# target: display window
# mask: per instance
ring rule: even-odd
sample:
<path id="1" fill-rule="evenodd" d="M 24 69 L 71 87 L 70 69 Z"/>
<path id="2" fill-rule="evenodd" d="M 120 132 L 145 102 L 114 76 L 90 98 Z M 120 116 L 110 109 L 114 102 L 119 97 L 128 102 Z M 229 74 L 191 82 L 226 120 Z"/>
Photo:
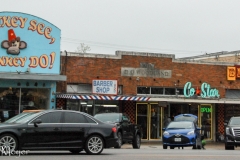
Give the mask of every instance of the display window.
<path id="1" fill-rule="evenodd" d="M 49 89 L 45 89 L 21 88 L 14 88 L 8 87 L 10 88 L 0 88 L 0 112 L 1 122 L 2 122 L 20 113 L 24 110 L 29 110 L 48 109 L 49 107 L 49 101 L 50 91 Z"/>
<path id="2" fill-rule="evenodd" d="M 69 110 L 75 110 L 87 113 L 91 115 L 94 115 L 100 113 L 114 112 L 117 113 L 119 112 L 119 101 L 103 100 L 84 100 L 68 99 L 66 109 Z"/>

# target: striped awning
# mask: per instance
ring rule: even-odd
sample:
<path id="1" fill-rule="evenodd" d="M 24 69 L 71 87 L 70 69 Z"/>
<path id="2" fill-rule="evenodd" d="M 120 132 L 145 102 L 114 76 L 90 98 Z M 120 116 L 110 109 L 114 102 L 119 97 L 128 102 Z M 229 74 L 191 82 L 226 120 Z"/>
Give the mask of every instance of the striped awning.
<path id="1" fill-rule="evenodd" d="M 114 96 L 98 95 L 84 95 L 68 94 L 56 94 L 57 98 L 73 99 L 86 100 L 118 100 L 135 101 L 149 101 L 150 97 L 146 97 L 132 96 Z"/>

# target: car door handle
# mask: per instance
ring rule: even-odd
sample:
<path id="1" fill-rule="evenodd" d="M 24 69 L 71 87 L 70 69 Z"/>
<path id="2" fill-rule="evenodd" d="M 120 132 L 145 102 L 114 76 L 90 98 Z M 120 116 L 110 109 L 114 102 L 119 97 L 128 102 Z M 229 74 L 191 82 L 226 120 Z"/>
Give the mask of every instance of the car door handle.
<path id="1" fill-rule="evenodd" d="M 55 127 L 57 128 L 54 128 L 54 131 L 59 131 L 59 128 Z"/>

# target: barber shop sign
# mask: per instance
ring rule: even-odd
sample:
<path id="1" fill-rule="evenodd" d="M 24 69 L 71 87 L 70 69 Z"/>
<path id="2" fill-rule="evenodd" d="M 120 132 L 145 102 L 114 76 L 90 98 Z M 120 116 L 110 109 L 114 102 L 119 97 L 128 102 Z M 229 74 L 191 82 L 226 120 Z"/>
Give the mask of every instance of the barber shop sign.
<path id="1" fill-rule="evenodd" d="M 202 83 L 200 88 L 196 87 L 195 88 L 193 87 L 191 82 L 187 82 L 184 86 L 184 97 L 191 97 L 195 95 L 200 96 L 203 98 L 220 98 L 219 91 L 215 88 L 211 88 L 210 84 L 203 82 L 205 83 Z"/>

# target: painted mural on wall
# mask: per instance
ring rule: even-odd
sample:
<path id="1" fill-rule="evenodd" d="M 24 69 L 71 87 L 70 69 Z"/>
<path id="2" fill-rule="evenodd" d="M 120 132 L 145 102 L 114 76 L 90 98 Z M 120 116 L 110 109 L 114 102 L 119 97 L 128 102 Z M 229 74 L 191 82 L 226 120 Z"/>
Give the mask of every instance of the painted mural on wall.
<path id="1" fill-rule="evenodd" d="M 41 73 L 56 74 L 60 74 L 60 33 L 61 33 L 60 29 L 55 26 L 47 21 L 38 17 L 28 14 L 17 12 L 0 12 L 0 41 L 1 45 L 0 52 L 0 72 L 13 72 L 22 73 L 27 71 L 31 73 Z"/>

